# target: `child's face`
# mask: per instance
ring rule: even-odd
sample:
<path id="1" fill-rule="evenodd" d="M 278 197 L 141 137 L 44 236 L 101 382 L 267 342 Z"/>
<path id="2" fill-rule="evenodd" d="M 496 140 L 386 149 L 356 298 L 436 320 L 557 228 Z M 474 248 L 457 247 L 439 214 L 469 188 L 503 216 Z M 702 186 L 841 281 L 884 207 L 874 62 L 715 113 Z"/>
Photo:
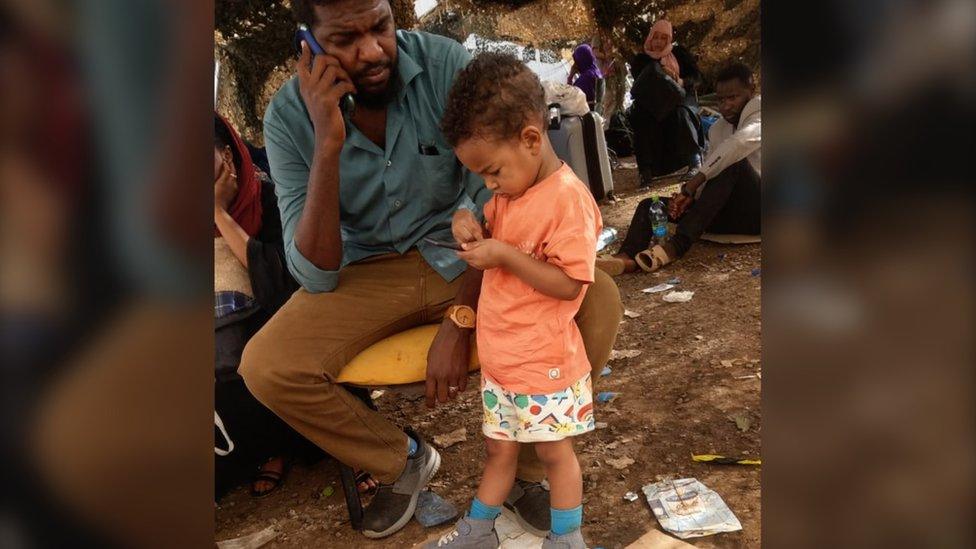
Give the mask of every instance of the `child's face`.
<path id="1" fill-rule="evenodd" d="M 510 139 L 487 139 L 480 137 L 473 137 L 458 144 L 455 148 L 455 153 L 459 159 L 469 170 L 482 176 L 488 189 L 495 193 L 514 199 L 520 197 L 525 191 L 536 183 L 540 170 L 542 161 L 541 150 L 543 135 L 538 127 L 531 125 L 524 128 L 518 137 Z"/>

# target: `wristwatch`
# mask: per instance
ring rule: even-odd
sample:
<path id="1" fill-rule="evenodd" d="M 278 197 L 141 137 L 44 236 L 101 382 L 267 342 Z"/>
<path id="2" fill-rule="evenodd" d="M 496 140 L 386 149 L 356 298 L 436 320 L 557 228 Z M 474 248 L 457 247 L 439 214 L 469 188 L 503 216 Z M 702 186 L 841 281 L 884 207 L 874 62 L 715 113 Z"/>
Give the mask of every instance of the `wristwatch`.
<path id="1" fill-rule="evenodd" d="M 471 307 L 464 305 L 452 305 L 445 314 L 445 317 L 450 319 L 457 327 L 465 329 L 474 329 L 476 325 L 476 313 Z"/>

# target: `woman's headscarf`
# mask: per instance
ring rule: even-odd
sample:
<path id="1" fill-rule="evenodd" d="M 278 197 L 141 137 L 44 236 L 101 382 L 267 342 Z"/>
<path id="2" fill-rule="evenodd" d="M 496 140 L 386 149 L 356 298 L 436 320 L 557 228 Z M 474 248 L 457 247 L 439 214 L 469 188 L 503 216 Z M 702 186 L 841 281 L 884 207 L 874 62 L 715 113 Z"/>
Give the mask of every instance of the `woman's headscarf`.
<path id="1" fill-rule="evenodd" d="M 595 101 L 596 82 L 603 77 L 603 75 L 596 63 L 596 57 L 590 45 L 588 44 L 581 44 L 575 48 L 573 55 L 574 63 L 578 71 L 579 75 L 573 84 L 584 92 L 588 101 Z"/>
<path id="2" fill-rule="evenodd" d="M 236 166 L 238 193 L 228 212 L 248 235 L 255 236 L 261 228 L 262 220 L 261 187 L 259 178 L 247 147 L 241 138 L 231 125 L 221 116 L 215 112 L 216 116 L 226 129 L 232 141 L 231 146 L 235 159 L 239 159 L 240 166 Z M 221 236 L 220 230 L 215 227 L 215 237 Z"/>
<path id="3" fill-rule="evenodd" d="M 651 57 L 659 61 L 666 72 L 681 85 L 680 71 L 680 67 L 675 57 L 672 53 L 673 29 L 671 23 L 665 19 L 658 19 L 651 28 L 645 40 L 644 47 L 645 52 Z M 660 33 L 667 36 L 666 45 L 663 49 L 659 50 L 652 49 L 651 44 L 651 39 L 655 33 Z"/>

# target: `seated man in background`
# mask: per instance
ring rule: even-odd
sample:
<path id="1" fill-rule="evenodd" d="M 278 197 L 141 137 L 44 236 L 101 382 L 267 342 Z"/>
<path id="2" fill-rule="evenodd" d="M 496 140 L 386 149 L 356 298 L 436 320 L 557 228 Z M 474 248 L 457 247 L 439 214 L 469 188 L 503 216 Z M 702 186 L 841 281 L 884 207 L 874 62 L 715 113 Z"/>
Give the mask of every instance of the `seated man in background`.
<path id="1" fill-rule="evenodd" d="M 668 204 L 669 219 L 678 225 L 674 234 L 662 243 L 649 248 L 652 235 L 650 212 L 651 197 L 639 203 L 619 253 L 609 258 L 598 258 L 597 266 L 612 275 L 635 271 L 638 267 L 650 273 L 684 255 L 703 233 L 759 235 L 761 231 L 761 96 L 757 92 L 751 70 L 741 63 L 734 63 L 722 70 L 716 78 L 716 91 L 722 118 L 710 127 L 708 152 L 698 174 L 684 184 L 680 192 L 671 197 Z"/>
<path id="2" fill-rule="evenodd" d="M 427 406 L 448 402 L 466 389 L 474 313 L 480 293 L 481 271 L 466 268 L 454 250 L 426 243 L 425 236 L 450 241 L 452 219 L 480 230 L 481 208 L 491 195 L 480 178 L 463 169 L 439 128 L 451 83 L 471 57 L 457 41 L 421 32 L 396 30 L 388 0 L 292 0 L 297 21 L 306 24 L 328 55 L 313 56 L 305 43 L 296 76 L 283 85 L 269 104 L 264 121 L 264 134 L 281 213 L 287 266 L 302 286 L 247 345 L 239 370 L 252 394 L 296 430 L 341 462 L 369 473 L 382 484 L 365 512 L 363 534 L 372 538 L 387 537 L 400 529 L 412 518 L 418 496 L 440 466 L 440 455 L 415 432 L 406 432 L 335 382 L 347 362 L 372 344 L 414 326 L 441 322 L 427 358 Z M 576 317 L 591 366 L 599 373 L 609 357 L 623 311 L 618 291 L 610 277 L 597 276 Z M 536 532 L 549 530 L 549 493 L 542 485 L 543 468 L 530 447 L 520 458 L 516 484 L 507 503 L 518 519 Z M 354 112 L 342 114 L 337 102 L 346 93 L 355 94 Z"/>

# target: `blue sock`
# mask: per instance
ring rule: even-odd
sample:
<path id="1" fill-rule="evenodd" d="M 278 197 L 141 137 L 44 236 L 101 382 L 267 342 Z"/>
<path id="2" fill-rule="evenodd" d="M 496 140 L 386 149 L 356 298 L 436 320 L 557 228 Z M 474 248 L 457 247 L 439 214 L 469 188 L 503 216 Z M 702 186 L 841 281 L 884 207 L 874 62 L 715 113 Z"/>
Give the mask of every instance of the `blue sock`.
<path id="1" fill-rule="evenodd" d="M 490 506 L 485 504 L 475 497 L 472 502 L 471 508 L 469 512 L 469 517 L 478 520 L 493 520 L 498 517 L 501 511 L 501 506 Z"/>
<path id="2" fill-rule="evenodd" d="M 569 509 L 559 509 L 551 508 L 551 533 L 554 535 L 564 535 L 580 528 L 582 520 L 582 505 Z"/>
<path id="3" fill-rule="evenodd" d="M 414 456 L 418 449 L 418 444 L 411 436 L 407 435 L 408 441 L 408 457 Z"/>

